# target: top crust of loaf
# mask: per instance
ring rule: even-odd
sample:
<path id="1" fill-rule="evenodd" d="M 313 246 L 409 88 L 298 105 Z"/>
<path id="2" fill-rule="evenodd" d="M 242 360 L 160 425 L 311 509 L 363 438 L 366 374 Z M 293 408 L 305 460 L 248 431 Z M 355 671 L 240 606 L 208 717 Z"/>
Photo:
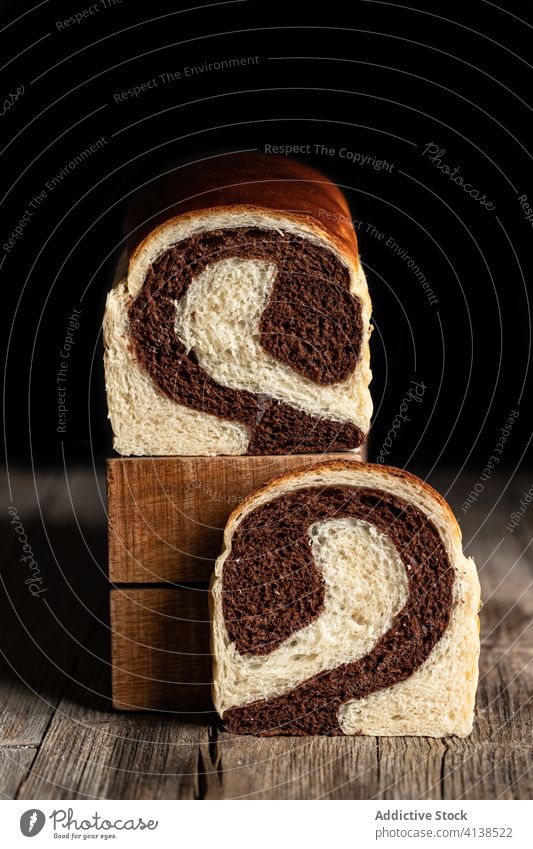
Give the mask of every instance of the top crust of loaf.
<path id="1" fill-rule="evenodd" d="M 229 213 L 238 211 L 253 214 L 268 212 L 282 225 L 284 221 L 292 221 L 330 243 L 343 255 L 350 257 L 353 264 L 357 265 L 357 241 L 348 204 L 341 190 L 324 175 L 305 164 L 282 156 L 268 155 L 257 152 L 246 152 L 222 155 L 180 165 L 171 172 L 155 178 L 133 201 L 127 213 L 126 222 L 130 260 L 134 265 L 143 247 L 144 240 L 157 235 L 159 228 L 174 219 L 195 214 L 206 215 L 223 210 Z"/>
<path id="2" fill-rule="evenodd" d="M 259 206 L 234 205 L 199 210 L 172 217 L 155 227 L 134 250 L 129 259 L 128 272 L 128 282 L 132 284 L 134 294 L 141 286 L 150 264 L 163 252 L 178 241 L 194 233 L 220 229 L 254 226 L 288 232 L 303 236 L 334 251 L 344 262 L 350 270 L 352 279 L 357 276 L 360 266 L 356 245 L 354 251 L 347 250 L 347 240 L 339 233 L 322 226 L 319 219 L 309 215 L 268 210 Z"/>
<path id="3" fill-rule="evenodd" d="M 324 476 L 323 485 L 327 485 L 327 473 L 339 471 L 352 471 L 369 475 L 368 485 L 378 488 L 386 489 L 391 480 L 402 481 L 433 499 L 442 513 L 455 546 L 461 546 L 462 534 L 454 514 L 445 499 L 431 486 L 416 476 L 397 467 L 359 462 L 355 465 L 353 461 L 336 460 L 320 463 L 307 469 L 290 472 L 272 479 L 257 489 L 241 502 L 231 513 L 226 525 L 225 538 L 226 544 L 230 543 L 233 531 L 242 516 L 254 508 L 258 500 L 267 500 L 270 493 L 274 497 L 292 483 L 297 483 L 303 487 L 310 485 L 309 480 L 317 475 Z"/>

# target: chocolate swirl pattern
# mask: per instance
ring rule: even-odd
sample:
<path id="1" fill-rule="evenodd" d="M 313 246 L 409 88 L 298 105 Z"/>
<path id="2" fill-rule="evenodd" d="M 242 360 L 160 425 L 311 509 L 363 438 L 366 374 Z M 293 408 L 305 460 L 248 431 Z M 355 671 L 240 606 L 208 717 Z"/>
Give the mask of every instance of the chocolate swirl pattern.
<path id="1" fill-rule="evenodd" d="M 229 231 L 218 230 L 191 237 L 170 249 L 151 266 L 142 289 L 129 310 L 133 350 L 138 361 L 165 395 L 194 409 L 244 424 L 251 433 L 248 453 L 278 453 L 298 449 L 310 449 L 318 443 L 329 449 L 358 448 L 365 436 L 353 423 L 318 417 L 269 396 L 269 379 L 276 369 L 271 361 L 259 380 L 253 380 L 261 365 L 261 351 L 318 385 L 328 386 L 347 379 L 355 369 L 361 345 L 362 322 L 360 301 L 349 293 L 349 272 L 332 253 L 302 238 L 251 228 Z M 227 372 L 230 380 L 239 374 L 241 385 L 256 383 L 259 394 L 227 386 L 213 379 L 199 361 L 197 351 L 188 349 L 176 329 L 176 310 L 198 278 L 215 263 L 220 274 L 207 276 L 205 298 L 220 298 L 214 277 L 226 286 L 235 265 L 221 275 L 219 266 L 225 260 L 258 261 L 274 265 L 274 277 L 266 305 L 257 322 L 259 341 L 249 372 L 243 371 L 242 362 L 230 363 Z M 230 343 L 248 345 L 255 328 L 232 326 L 215 353 L 213 369 L 225 358 L 225 349 Z M 237 310 L 239 293 L 233 293 L 230 309 Z M 236 288 L 244 288 L 243 274 L 235 278 Z M 210 311 L 204 318 L 208 325 L 217 319 Z M 195 302 L 191 310 L 202 311 L 203 302 Z"/>
<path id="2" fill-rule="evenodd" d="M 461 554 L 459 531 L 447 505 L 426 485 L 406 473 L 365 465 L 358 470 L 328 464 L 315 471 L 295 474 L 271 483 L 268 495 L 260 491 L 230 519 L 226 540 L 227 550 L 219 559 L 213 585 L 215 673 L 214 700 L 228 730 L 243 734 L 292 735 L 360 733 L 468 733 L 471 723 L 478 644 L 476 617 L 480 595 L 474 565 Z M 425 692 L 426 717 L 420 717 L 417 695 Z"/>

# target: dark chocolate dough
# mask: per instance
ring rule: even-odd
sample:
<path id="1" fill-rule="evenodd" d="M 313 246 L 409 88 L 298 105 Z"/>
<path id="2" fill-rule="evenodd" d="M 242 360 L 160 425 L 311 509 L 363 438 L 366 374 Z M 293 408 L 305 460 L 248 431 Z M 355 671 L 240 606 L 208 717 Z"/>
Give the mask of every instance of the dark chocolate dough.
<path id="1" fill-rule="evenodd" d="M 408 580 L 408 600 L 388 630 L 364 658 L 315 675 L 285 694 L 229 709 L 223 716 L 226 727 L 234 733 L 272 735 L 341 734 L 337 718 L 340 706 L 348 700 L 361 698 L 406 679 L 424 662 L 448 626 L 452 608 L 454 572 L 436 526 L 424 513 L 395 495 L 367 488 L 328 486 L 301 489 L 279 497 L 255 509 L 244 518 L 233 535 L 231 552 L 224 564 L 222 583 L 223 616 L 228 634 L 240 653 L 266 655 L 321 614 L 324 604 L 325 584 L 312 556 L 308 533 L 311 523 L 330 519 L 352 517 L 370 522 L 387 535 L 397 549 L 405 566 Z"/>
<path id="2" fill-rule="evenodd" d="M 342 450 L 356 448 L 366 437 L 354 424 L 307 414 L 288 404 L 244 391 L 228 389 L 214 381 L 199 364 L 193 352 L 187 353 L 174 331 L 175 301 L 183 297 L 192 281 L 208 264 L 230 257 L 261 259 L 276 263 L 278 271 L 271 295 L 260 321 L 260 343 L 265 351 L 319 385 L 326 385 L 342 381 L 355 369 L 360 351 L 362 331 L 361 304 L 349 291 L 349 272 L 332 252 L 300 237 L 256 228 L 238 228 L 231 230 L 215 230 L 187 238 L 169 249 L 150 266 L 141 290 L 129 309 L 132 344 L 136 358 L 163 394 L 186 406 L 245 424 L 250 430 L 249 454 Z"/>

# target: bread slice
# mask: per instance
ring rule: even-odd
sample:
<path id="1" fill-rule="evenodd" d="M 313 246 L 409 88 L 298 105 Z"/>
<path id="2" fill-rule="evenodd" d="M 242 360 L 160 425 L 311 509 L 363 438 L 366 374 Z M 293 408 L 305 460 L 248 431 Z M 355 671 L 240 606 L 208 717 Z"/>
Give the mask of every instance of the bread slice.
<path id="1" fill-rule="evenodd" d="M 122 454 L 265 454 L 357 449 L 367 436 L 371 416 L 369 346 L 371 305 L 348 207 L 340 190 L 318 172 L 290 160 L 253 153 L 223 156 L 177 169 L 172 177 L 160 178 L 149 195 L 138 201 L 127 225 L 131 233 L 127 271 L 108 295 L 104 320 L 106 388 L 115 449 Z"/>
<path id="2" fill-rule="evenodd" d="M 228 730 L 238 733 L 266 735 L 290 734 L 464 736 L 471 732 L 478 675 L 480 587 L 474 562 L 462 553 L 460 529 L 446 501 L 426 483 L 403 470 L 379 465 L 335 461 L 273 479 L 246 499 L 231 515 L 224 533 L 224 549 L 216 563 L 210 594 L 211 605 L 214 703 Z"/>

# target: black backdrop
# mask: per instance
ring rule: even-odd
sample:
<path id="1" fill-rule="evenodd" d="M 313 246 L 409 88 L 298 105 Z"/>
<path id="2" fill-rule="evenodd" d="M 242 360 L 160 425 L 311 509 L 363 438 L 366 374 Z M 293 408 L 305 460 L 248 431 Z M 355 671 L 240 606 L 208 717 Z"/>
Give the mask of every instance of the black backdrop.
<path id="1" fill-rule="evenodd" d="M 532 9 L 529 3 L 449 2 L 396 4 L 387 2 L 301 3 L 226 2 L 180 11 L 173 2 L 25 2 L 1 2 L 2 212 L 0 259 L 7 345 L 5 399 L 8 460 L 46 464 L 102 458 L 112 452 L 105 407 L 100 329 L 106 291 L 123 236 L 120 220 L 130 191 L 178 157 L 269 146 L 301 146 L 301 155 L 344 187 L 355 219 L 374 306 L 373 363 L 375 416 L 371 445 L 373 457 L 391 445 L 386 461 L 431 469 L 437 463 L 483 463 L 491 456 L 512 411 L 515 415 L 500 462 L 517 463 L 530 439 L 527 379 L 530 349 L 531 222 L 525 203 L 533 204 L 530 155 Z M 71 340 L 63 433 L 59 433 L 57 378 L 69 316 L 81 309 Z"/>

